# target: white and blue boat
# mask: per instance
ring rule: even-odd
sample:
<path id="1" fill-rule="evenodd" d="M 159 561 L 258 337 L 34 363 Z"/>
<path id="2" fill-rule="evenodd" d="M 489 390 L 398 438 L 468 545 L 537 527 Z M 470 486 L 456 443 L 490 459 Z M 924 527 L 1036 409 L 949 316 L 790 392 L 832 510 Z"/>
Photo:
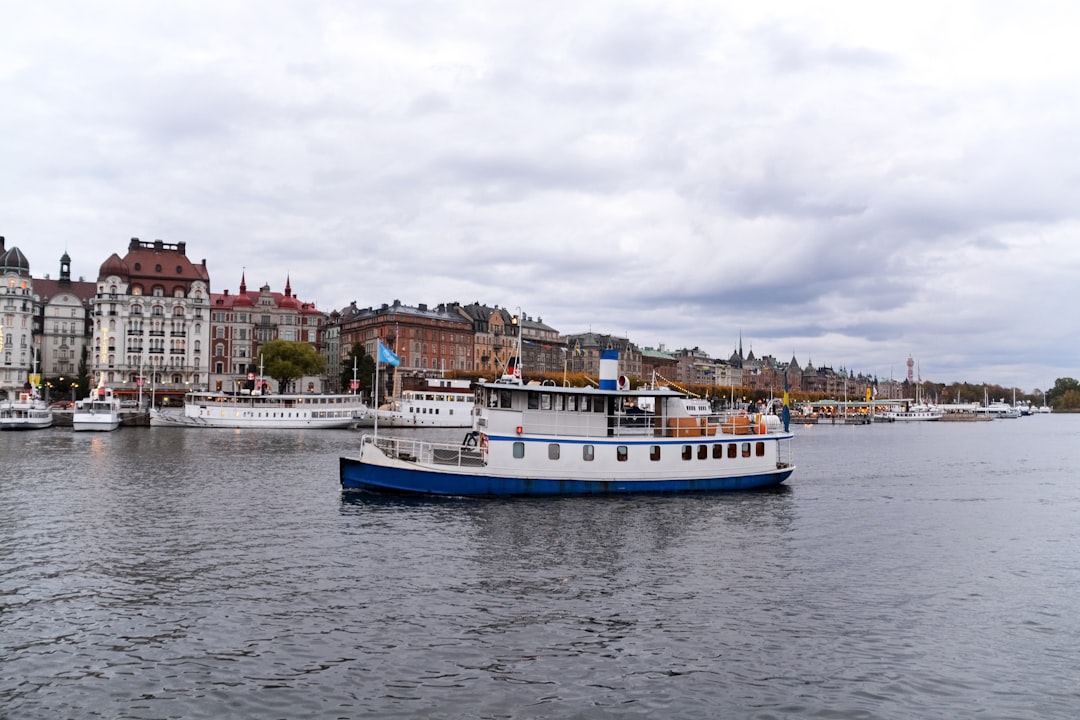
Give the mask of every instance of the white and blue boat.
<path id="1" fill-rule="evenodd" d="M 778 485 L 794 473 L 790 433 L 763 416 L 738 416 L 722 421 L 688 412 L 685 394 L 663 387 L 633 390 L 618 382 L 618 351 L 602 352 L 599 389 L 521 383 L 513 374 L 499 381 L 475 383 L 475 425 L 458 444 L 433 443 L 418 438 L 363 434 L 358 455 L 340 457 L 340 481 L 343 489 L 387 493 L 463 496 L 624 494 L 752 490 Z"/>

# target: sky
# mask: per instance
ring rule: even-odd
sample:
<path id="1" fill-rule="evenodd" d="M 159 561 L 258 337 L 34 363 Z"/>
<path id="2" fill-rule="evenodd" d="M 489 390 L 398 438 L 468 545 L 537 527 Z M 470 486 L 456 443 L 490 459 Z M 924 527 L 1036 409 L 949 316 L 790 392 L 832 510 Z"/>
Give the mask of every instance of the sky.
<path id="1" fill-rule="evenodd" d="M 129 238 L 186 243 L 189 258 L 207 261 L 213 292 L 270 284 L 330 311 L 350 304 L 477 302 L 520 310 L 566 334 L 590 331 L 628 338 L 641 347 L 696 348 L 725 359 L 742 343 L 745 352 L 900 380 L 911 356 L 923 380 L 998 384 L 1028 393 L 1080 375 L 1080 313 L 1076 313 L 1080 216 L 1080 5 L 1070 2 L 693 2 L 468 0 L 188 2 L 4 2 L 0 8 L 0 233 L 29 258 L 32 275 L 57 277 L 61 254 L 70 253 L 73 275 L 92 281 L 110 253 L 125 254 Z"/>

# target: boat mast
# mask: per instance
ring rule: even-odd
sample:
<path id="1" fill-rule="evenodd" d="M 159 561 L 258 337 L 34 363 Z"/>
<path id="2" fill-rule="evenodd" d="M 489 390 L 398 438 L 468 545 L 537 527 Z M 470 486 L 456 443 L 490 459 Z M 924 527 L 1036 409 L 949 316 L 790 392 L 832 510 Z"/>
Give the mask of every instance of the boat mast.
<path id="1" fill-rule="evenodd" d="M 522 342 L 523 320 L 520 306 L 518 306 L 516 320 L 518 327 L 517 348 L 516 352 L 517 356 L 515 368 L 515 376 L 521 385 L 523 381 L 523 374 L 521 369 L 522 359 Z"/>

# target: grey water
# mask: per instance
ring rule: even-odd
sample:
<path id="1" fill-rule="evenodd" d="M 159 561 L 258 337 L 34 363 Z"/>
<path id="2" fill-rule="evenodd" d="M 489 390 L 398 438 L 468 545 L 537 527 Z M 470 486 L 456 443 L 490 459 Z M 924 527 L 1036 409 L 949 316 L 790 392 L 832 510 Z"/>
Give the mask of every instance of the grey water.
<path id="1" fill-rule="evenodd" d="M 854 427 L 796 426 L 795 475 L 781 490 L 734 494 L 597 498 L 402 500 L 341 492 L 337 458 L 359 444 L 354 431 L 247 431 L 125 427 L 108 434 L 72 433 L 68 427 L 0 436 L 0 718 L 1074 718 L 1080 713 L 1080 416 L 1049 415 L 980 423 L 916 423 Z"/>

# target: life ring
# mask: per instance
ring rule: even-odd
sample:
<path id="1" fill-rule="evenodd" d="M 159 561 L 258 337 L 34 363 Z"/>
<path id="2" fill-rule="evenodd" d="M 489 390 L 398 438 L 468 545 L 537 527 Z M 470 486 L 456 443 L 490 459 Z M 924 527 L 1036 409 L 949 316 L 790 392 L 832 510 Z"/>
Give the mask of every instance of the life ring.
<path id="1" fill-rule="evenodd" d="M 483 452 L 486 453 L 488 452 L 488 438 L 486 434 L 481 434 L 480 439 L 480 447 Z"/>
<path id="2" fill-rule="evenodd" d="M 767 434 L 767 427 L 764 416 L 761 412 L 756 414 L 755 423 L 758 430 L 758 434 L 762 435 Z"/>

